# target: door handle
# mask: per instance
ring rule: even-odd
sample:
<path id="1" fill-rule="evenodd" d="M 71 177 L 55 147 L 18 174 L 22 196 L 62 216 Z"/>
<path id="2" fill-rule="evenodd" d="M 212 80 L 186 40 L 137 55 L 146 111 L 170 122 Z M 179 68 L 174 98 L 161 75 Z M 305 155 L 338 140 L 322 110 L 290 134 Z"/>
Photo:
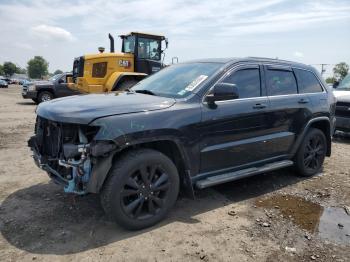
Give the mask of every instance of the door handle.
<path id="1" fill-rule="evenodd" d="M 253 109 L 263 109 L 267 107 L 265 104 L 263 104 L 257 103 L 259 104 L 255 104 L 253 107 Z"/>
<path id="2" fill-rule="evenodd" d="M 305 98 L 301 99 L 297 102 L 300 104 L 304 104 L 309 103 L 309 100 L 307 99 L 303 99 Z"/>

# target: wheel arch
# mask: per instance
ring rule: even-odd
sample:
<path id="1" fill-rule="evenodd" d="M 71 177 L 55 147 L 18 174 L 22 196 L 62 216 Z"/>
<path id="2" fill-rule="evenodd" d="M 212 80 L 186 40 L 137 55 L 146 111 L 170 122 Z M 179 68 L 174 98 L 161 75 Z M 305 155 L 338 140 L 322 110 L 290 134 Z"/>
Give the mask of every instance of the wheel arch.
<path id="1" fill-rule="evenodd" d="M 38 97 L 40 93 L 45 92 L 43 91 L 50 92 L 55 98 L 55 93 L 53 89 L 49 88 L 39 88 L 41 89 L 37 90 L 37 97 Z"/>
<path id="2" fill-rule="evenodd" d="M 119 84 L 128 79 L 134 79 L 139 81 L 148 76 L 147 74 L 134 72 L 114 72 L 109 76 L 107 81 L 106 82 L 105 89 L 108 91 L 114 91 L 117 87 Z"/>
<path id="3" fill-rule="evenodd" d="M 324 116 L 325 117 L 317 117 L 312 119 L 307 123 L 302 132 L 300 136 L 298 137 L 292 152 L 293 157 L 297 151 L 303 139 L 307 133 L 310 128 L 316 128 L 322 131 L 325 135 L 327 142 L 327 149 L 326 156 L 330 156 L 331 154 L 331 146 L 332 138 L 331 129 L 332 131 L 330 119 L 328 117 Z"/>
<path id="4" fill-rule="evenodd" d="M 174 163 L 178 170 L 181 185 L 181 189 L 187 192 L 186 193 L 192 197 L 194 196 L 193 188 L 190 177 L 190 170 L 189 161 L 187 155 L 180 142 L 175 139 L 164 138 L 159 140 L 153 141 L 142 141 L 131 144 L 126 147 L 111 154 L 108 157 L 104 158 L 92 173 L 93 173 L 89 182 L 88 191 L 94 193 L 98 193 L 102 189 L 104 184 L 107 179 L 110 170 L 114 162 L 118 160 L 121 156 L 129 151 L 141 148 L 147 148 L 155 150 L 160 152 L 167 156 Z"/>

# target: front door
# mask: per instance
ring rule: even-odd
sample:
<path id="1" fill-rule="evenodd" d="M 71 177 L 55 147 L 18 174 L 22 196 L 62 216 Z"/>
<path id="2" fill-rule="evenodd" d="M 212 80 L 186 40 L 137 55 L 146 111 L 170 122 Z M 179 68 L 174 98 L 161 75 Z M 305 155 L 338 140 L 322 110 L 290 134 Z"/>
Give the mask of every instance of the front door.
<path id="1" fill-rule="evenodd" d="M 59 79 L 55 81 L 57 81 L 55 84 L 55 92 L 57 97 L 61 97 L 73 95 L 78 94 L 78 92 L 73 90 L 69 88 L 68 87 L 67 81 L 67 77 L 68 76 L 64 75 Z"/>
<path id="2" fill-rule="evenodd" d="M 265 159 L 269 156 L 269 152 L 265 150 L 265 145 L 269 139 L 269 129 L 267 115 L 269 108 L 269 101 L 266 95 L 265 87 L 261 80 L 262 70 L 258 64 L 248 64 L 236 67 L 226 74 L 220 81 L 227 83 L 235 84 L 238 90 L 239 96 L 237 99 L 216 102 L 216 107 L 211 107 L 204 102 L 203 109 L 202 122 L 200 128 L 201 137 L 200 150 L 201 165 L 200 169 L 200 173 L 207 173 L 229 169 Z"/>

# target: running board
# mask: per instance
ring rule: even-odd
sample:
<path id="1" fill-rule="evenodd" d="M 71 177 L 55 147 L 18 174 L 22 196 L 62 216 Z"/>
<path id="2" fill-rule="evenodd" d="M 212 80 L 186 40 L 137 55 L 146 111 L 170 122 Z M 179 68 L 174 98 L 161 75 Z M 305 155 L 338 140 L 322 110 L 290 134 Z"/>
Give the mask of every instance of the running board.
<path id="1" fill-rule="evenodd" d="M 293 161 L 287 160 L 283 160 L 285 161 L 280 161 L 269 164 L 263 165 L 265 166 L 249 168 L 233 172 L 221 174 L 203 179 L 196 182 L 196 187 L 200 189 L 201 189 L 219 184 L 228 182 L 236 180 L 254 175 L 272 171 L 278 169 L 290 166 L 294 164 Z"/>

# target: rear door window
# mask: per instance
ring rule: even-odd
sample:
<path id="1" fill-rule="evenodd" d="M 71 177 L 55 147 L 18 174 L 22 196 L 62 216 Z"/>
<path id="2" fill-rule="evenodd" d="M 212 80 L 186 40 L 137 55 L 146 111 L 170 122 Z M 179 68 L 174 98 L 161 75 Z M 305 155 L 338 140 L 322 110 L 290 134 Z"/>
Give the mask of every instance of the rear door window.
<path id="1" fill-rule="evenodd" d="M 260 73 L 258 68 L 249 68 L 247 69 L 242 69 L 234 72 L 230 75 L 225 78 L 222 82 L 227 83 L 235 84 L 239 93 L 239 97 L 237 98 L 244 98 L 259 97 L 261 94 L 260 77 Z"/>
<path id="2" fill-rule="evenodd" d="M 295 69 L 294 68 L 298 82 L 299 93 L 314 93 L 321 92 L 323 91 L 322 87 L 317 79 L 313 73 L 305 70 Z"/>
<path id="3" fill-rule="evenodd" d="M 266 71 L 266 80 L 268 92 L 269 97 L 270 96 L 283 95 L 296 94 L 298 93 L 296 80 L 293 72 L 291 71 L 285 70 L 269 69 L 267 70 Z"/>

